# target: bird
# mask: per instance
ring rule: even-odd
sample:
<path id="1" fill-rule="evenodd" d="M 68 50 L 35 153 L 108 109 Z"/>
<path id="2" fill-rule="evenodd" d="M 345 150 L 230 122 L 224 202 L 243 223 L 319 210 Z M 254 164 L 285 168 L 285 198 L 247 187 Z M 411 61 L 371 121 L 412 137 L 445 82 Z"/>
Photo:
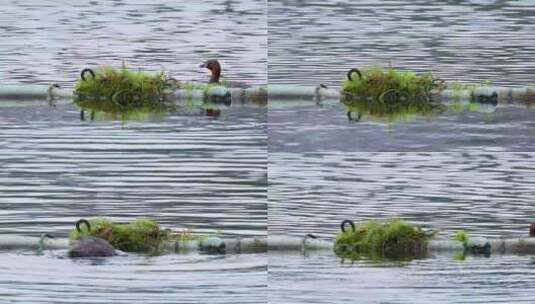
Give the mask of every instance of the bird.
<path id="1" fill-rule="evenodd" d="M 199 66 L 202 68 L 205 68 L 211 71 L 211 77 L 208 83 L 211 84 L 219 84 L 221 85 L 226 84 L 226 86 L 233 88 L 245 88 L 250 87 L 246 84 L 241 82 L 237 82 L 233 81 L 231 82 L 225 81 L 223 84 L 220 79 L 221 77 L 221 66 L 218 60 L 213 59 L 205 61 L 205 62 Z"/>
<path id="2" fill-rule="evenodd" d="M 104 239 L 92 236 L 86 236 L 74 241 L 69 251 L 69 256 L 74 258 L 81 257 L 108 257 L 113 256 L 117 254 L 113 246 L 112 246 Z M 91 231 L 91 227 L 89 222 L 85 219 L 81 219 L 76 222 L 76 228 L 78 232 L 81 232 L 80 225 L 85 224 L 89 233 Z"/>

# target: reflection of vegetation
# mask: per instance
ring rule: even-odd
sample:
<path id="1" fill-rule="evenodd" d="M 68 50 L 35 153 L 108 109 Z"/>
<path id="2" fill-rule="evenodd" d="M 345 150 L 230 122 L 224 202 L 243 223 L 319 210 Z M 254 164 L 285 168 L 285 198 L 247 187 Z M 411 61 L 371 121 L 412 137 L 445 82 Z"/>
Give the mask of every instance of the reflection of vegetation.
<path id="1" fill-rule="evenodd" d="M 391 69 L 386 70 L 379 68 L 373 68 L 365 70 L 359 71 L 355 69 L 348 73 L 348 78 L 344 82 L 342 92 L 342 101 L 347 107 L 349 112 L 356 112 L 360 115 L 367 115 L 374 118 L 385 119 L 389 121 L 407 120 L 417 115 L 429 116 L 441 112 L 445 109 L 443 105 L 432 101 L 432 90 L 436 89 L 440 90 L 444 89 L 444 84 L 430 74 L 427 74 L 419 76 L 412 72 L 402 72 Z"/>
<path id="2" fill-rule="evenodd" d="M 335 239 L 335 253 L 339 256 L 344 258 L 357 259 L 365 258 L 375 260 L 389 259 L 400 260 L 408 260 L 425 256 L 426 253 L 427 241 L 432 237 L 419 228 L 399 219 L 393 219 L 386 222 L 370 221 L 358 225 L 352 229 L 345 229 L 338 234 Z"/>

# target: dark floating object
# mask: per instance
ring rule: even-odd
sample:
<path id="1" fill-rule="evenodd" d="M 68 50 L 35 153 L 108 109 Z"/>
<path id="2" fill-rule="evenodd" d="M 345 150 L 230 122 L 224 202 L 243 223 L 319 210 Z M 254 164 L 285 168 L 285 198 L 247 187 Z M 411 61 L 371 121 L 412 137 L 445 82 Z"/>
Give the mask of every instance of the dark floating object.
<path id="1" fill-rule="evenodd" d="M 480 88 L 475 88 L 472 94 L 473 101 L 479 104 L 485 104 L 493 106 L 497 106 L 498 102 L 498 96 L 497 91 L 491 88 L 482 87 Z"/>
<path id="2" fill-rule="evenodd" d="M 89 68 L 86 68 L 82 70 L 80 75 L 82 80 L 85 81 L 86 81 L 85 74 L 87 73 L 91 74 L 91 76 L 94 80 L 95 76 L 95 74 L 93 70 Z"/>
<path id="3" fill-rule="evenodd" d="M 349 220 L 345 219 L 347 220 L 342 221 L 340 227 L 342 232 L 345 233 L 346 231 L 345 226 L 347 225 L 345 224 L 350 224 L 351 227 L 353 232 L 357 231 L 356 230 L 356 229 L 355 225 L 353 221 Z"/>
<path id="4" fill-rule="evenodd" d="M 103 239 L 91 236 L 87 236 L 73 242 L 73 246 L 69 251 L 69 257 L 107 257 L 116 255 L 115 249 L 105 240 Z M 85 224 L 89 232 L 91 229 L 90 223 L 85 219 L 81 219 L 76 222 L 76 228 L 78 232 L 82 232 L 81 231 L 80 225 Z"/>
<path id="5" fill-rule="evenodd" d="M 529 236 L 531 237 L 535 237 L 535 222 L 531 224 L 530 227 Z"/>
<path id="6" fill-rule="evenodd" d="M 354 72 L 358 74 L 359 79 L 362 79 L 362 75 L 359 69 L 355 68 L 353 68 L 348 71 L 347 76 L 348 80 L 352 81 L 353 80 L 352 77 L 352 73 L 354 73 Z"/>

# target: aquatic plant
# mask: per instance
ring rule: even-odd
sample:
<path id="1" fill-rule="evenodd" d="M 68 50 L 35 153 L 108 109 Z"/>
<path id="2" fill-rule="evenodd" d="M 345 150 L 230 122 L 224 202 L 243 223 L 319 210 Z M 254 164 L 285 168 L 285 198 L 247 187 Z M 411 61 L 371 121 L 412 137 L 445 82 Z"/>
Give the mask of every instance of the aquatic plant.
<path id="1" fill-rule="evenodd" d="M 420 228 L 410 224 L 400 219 L 392 219 L 385 222 L 382 222 L 373 220 L 355 225 L 349 220 L 342 222 L 341 231 L 335 238 L 335 253 L 339 256 L 346 258 L 357 259 L 364 257 L 375 259 L 407 259 L 424 256 L 426 252 L 427 241 L 433 236 L 426 233 Z M 350 223 L 351 229 L 345 227 Z"/>
<path id="2" fill-rule="evenodd" d="M 82 109 L 81 116 L 83 120 L 83 110 L 91 111 L 93 117 L 95 112 L 102 112 L 117 118 L 125 120 L 131 117 L 137 117 L 141 113 L 165 113 L 169 110 L 170 105 L 165 102 L 167 96 L 175 86 L 181 83 L 169 81 L 163 72 L 152 75 L 147 73 L 131 71 L 124 65 L 120 70 L 109 66 L 100 67 L 96 72 L 90 69 L 84 69 L 81 74 L 81 78 L 75 83 L 75 104 Z"/>
<path id="3" fill-rule="evenodd" d="M 96 73 L 89 69 L 84 69 L 81 74 L 81 79 L 76 82 L 75 89 L 77 100 L 82 101 L 91 101 L 96 102 L 101 101 L 98 105 L 103 107 L 103 109 L 112 108 L 118 108 L 122 110 L 127 108 L 156 103 L 162 101 L 165 97 L 165 89 L 170 86 L 163 72 L 153 75 L 147 73 L 131 71 L 125 66 L 120 69 L 116 69 L 110 66 L 105 66 L 98 69 Z M 92 76 L 85 76 L 88 74 Z"/>
<path id="4" fill-rule="evenodd" d="M 466 244 L 469 240 L 470 237 L 469 236 L 464 230 L 460 230 L 456 232 L 456 233 L 452 238 L 453 240 L 461 242 L 464 244 Z"/>
<path id="5" fill-rule="evenodd" d="M 86 236 L 92 236 L 104 239 L 110 243 L 114 248 L 128 252 L 153 252 L 158 251 L 163 240 L 166 238 L 167 232 L 160 229 L 158 223 L 150 219 L 139 219 L 127 224 L 117 224 L 106 218 L 98 218 L 89 220 L 91 230 L 89 231 L 87 227 L 80 227 L 80 231 L 74 229 L 70 234 L 71 239 L 76 240 Z"/>
<path id="6" fill-rule="evenodd" d="M 392 69 L 384 69 L 375 67 L 373 68 L 360 70 L 356 69 L 352 69 L 348 72 L 347 77 L 343 84 L 341 98 L 342 103 L 346 105 L 349 113 L 354 112 L 359 113 L 359 117 L 363 115 L 367 115 L 374 118 L 385 119 L 389 121 L 408 120 L 417 115 L 430 116 L 444 111 L 445 107 L 439 103 L 432 100 L 433 90 L 441 91 L 445 88 L 444 82 L 434 77 L 430 74 L 418 75 L 413 72 L 405 72 Z M 351 114 L 347 115 L 351 120 Z"/>

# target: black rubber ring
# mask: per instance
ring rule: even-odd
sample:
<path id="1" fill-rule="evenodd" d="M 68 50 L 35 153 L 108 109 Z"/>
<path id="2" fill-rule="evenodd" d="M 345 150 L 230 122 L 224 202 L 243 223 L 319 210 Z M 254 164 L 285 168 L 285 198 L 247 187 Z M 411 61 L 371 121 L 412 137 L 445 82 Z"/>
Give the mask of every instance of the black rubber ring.
<path id="1" fill-rule="evenodd" d="M 87 226 L 88 232 L 91 231 L 91 227 L 89 221 L 88 221 L 84 219 L 81 219 L 76 222 L 76 228 L 78 232 L 82 232 L 81 231 L 80 225 L 83 224 L 85 224 Z"/>
<path id="2" fill-rule="evenodd" d="M 90 73 L 93 79 L 95 78 L 95 74 L 93 70 L 89 68 L 86 68 L 82 70 L 80 75 L 82 80 L 86 82 L 85 73 Z"/>
<path id="3" fill-rule="evenodd" d="M 355 225 L 353 221 L 349 220 L 345 219 L 347 220 L 342 221 L 341 225 L 340 227 L 342 232 L 344 233 L 346 232 L 345 227 L 348 222 L 351 226 L 353 232 L 357 231 L 356 230 L 356 229 Z"/>
<path id="4" fill-rule="evenodd" d="M 348 71 L 347 76 L 348 80 L 352 81 L 353 80 L 351 75 L 352 75 L 353 72 L 356 72 L 358 75 L 360 80 L 361 78 L 362 80 L 362 75 L 359 69 L 355 68 L 353 68 Z"/>

